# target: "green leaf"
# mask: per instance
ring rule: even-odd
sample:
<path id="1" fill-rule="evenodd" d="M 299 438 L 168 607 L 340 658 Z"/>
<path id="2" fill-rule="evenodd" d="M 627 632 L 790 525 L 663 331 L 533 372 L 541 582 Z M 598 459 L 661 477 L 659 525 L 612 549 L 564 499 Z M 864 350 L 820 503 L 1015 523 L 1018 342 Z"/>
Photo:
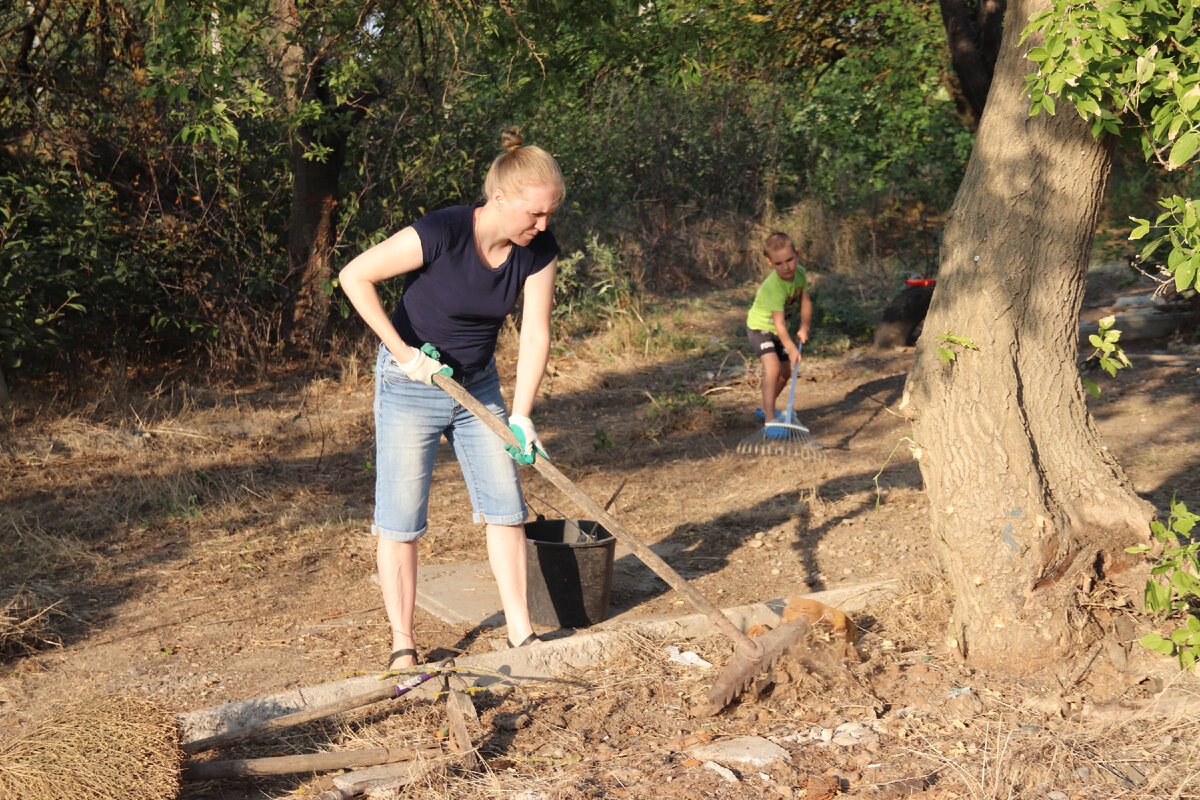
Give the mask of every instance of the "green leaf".
<path id="1" fill-rule="evenodd" d="M 1194 595 L 1199 593 L 1196 590 L 1196 579 L 1184 572 L 1176 570 L 1171 576 L 1171 585 L 1182 595 Z"/>
<path id="2" fill-rule="evenodd" d="M 1157 633 L 1149 633 L 1139 639 L 1139 643 L 1144 647 L 1153 651 L 1166 655 L 1172 655 L 1175 650 L 1174 644 Z"/>
<path id="3" fill-rule="evenodd" d="M 1197 648 L 1189 648 L 1181 649 L 1179 653 L 1179 658 L 1181 666 L 1184 670 L 1189 670 L 1194 668 L 1198 657 Z"/>
<path id="4" fill-rule="evenodd" d="M 1181 292 L 1188 288 L 1196 281 L 1198 272 L 1200 272 L 1200 254 L 1194 254 L 1192 257 L 1181 263 L 1175 268 L 1174 278 L 1176 290 Z"/>
<path id="5" fill-rule="evenodd" d="M 1179 167 L 1187 163 L 1195 154 L 1200 145 L 1200 134 L 1195 131 L 1190 131 L 1178 139 L 1171 149 L 1168 161 L 1172 167 Z"/>
<path id="6" fill-rule="evenodd" d="M 1171 592 L 1169 588 L 1160 584 L 1156 581 L 1147 581 L 1145 586 L 1144 601 L 1145 608 L 1150 611 L 1157 613 L 1161 613 L 1168 610 L 1171 597 Z"/>

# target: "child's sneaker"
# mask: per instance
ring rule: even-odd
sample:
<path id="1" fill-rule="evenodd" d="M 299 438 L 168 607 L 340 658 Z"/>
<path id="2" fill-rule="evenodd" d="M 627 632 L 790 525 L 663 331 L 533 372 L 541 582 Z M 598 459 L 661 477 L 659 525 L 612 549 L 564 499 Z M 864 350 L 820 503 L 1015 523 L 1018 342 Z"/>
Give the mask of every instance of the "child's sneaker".
<path id="1" fill-rule="evenodd" d="M 761 422 L 765 421 L 765 415 L 761 408 L 756 408 L 754 411 L 754 415 L 757 420 Z"/>

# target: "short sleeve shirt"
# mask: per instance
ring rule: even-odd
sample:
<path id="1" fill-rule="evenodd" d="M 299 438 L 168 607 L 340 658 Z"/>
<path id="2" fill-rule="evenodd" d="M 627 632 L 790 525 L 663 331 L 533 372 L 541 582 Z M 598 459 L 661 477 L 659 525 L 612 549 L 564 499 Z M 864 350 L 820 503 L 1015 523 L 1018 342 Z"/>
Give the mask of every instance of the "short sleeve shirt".
<path id="1" fill-rule="evenodd" d="M 418 347 L 427 342 L 440 350 L 442 362 L 452 367 L 456 376 L 471 375 L 485 368 L 493 358 L 498 332 L 505 318 L 514 308 L 527 278 L 548 266 L 559 255 L 558 243 L 550 231 L 542 231 L 526 246 L 512 245 L 508 259 L 494 270 L 479 258 L 474 241 L 474 212 L 482 203 L 439 209 L 412 224 L 421 241 L 424 265 L 406 275 L 402 297 L 391 318 L 402 339 L 411 346 Z"/>
<path id="2" fill-rule="evenodd" d="M 796 270 L 791 282 L 784 282 L 773 269 L 759 287 L 754 301 L 747 315 L 747 327 L 753 330 L 775 332 L 772 316 L 773 311 L 784 311 L 788 304 L 799 297 L 808 287 L 807 275 L 803 267 L 797 266 Z"/>

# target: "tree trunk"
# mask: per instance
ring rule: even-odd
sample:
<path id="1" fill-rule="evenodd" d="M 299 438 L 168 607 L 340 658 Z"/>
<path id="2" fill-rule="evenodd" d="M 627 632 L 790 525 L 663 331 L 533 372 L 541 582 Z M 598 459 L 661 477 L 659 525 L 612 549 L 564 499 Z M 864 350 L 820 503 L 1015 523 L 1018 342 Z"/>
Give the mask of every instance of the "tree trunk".
<path id="1" fill-rule="evenodd" d="M 340 172 L 345 153 L 346 133 L 337 120 L 324 119 L 316 124 L 301 125 L 292 138 L 290 156 L 292 191 L 287 237 L 288 267 L 283 283 L 288 296 L 281 325 L 284 342 L 297 349 L 311 351 L 322 341 L 329 318 L 330 296 L 325 290 L 333 275 L 333 249 L 336 233 L 336 206 Z M 289 113 L 295 114 L 303 103 L 318 102 L 327 113 L 337 116 L 340 112 L 330 100 L 325 82 L 324 60 L 304 49 L 299 10 L 294 0 L 272 0 L 282 78 L 288 87 L 287 104 Z M 315 144 L 329 148 L 322 159 L 308 158 Z"/>
<path id="2" fill-rule="evenodd" d="M 1148 541 L 1152 508 L 1135 494 L 1121 467 L 1103 445 L 1091 418 L 1077 369 L 1077 327 L 1089 254 L 1111 160 L 1111 141 L 1092 138 L 1087 123 L 1067 106 L 1056 116 L 1029 117 L 1023 77 L 1032 67 L 1024 56 L 1033 43 L 1018 47 L 1019 36 L 1031 13 L 1049 4 L 1043 0 L 1010 1 L 1003 44 L 972 156 L 946 222 L 937 285 L 901 407 L 911 416 L 919 463 L 930 503 L 932 529 L 956 596 L 951 635 L 973 665 L 1017 673 L 1041 669 L 1069 656 L 1101 632 L 1079 601 L 1096 580 L 1115 576 L 1134 563 L 1123 548 Z M 978 349 L 954 345 L 937 338 L 945 333 L 969 338 Z M 951 349 L 958 357 L 943 364 L 937 349 Z"/>
<path id="3" fill-rule="evenodd" d="M 285 321 L 288 343 L 302 350 L 313 350 L 323 341 L 329 318 L 331 300 L 326 288 L 334 274 L 333 263 L 337 216 L 336 212 L 340 170 L 344 159 L 346 136 L 341 130 L 330 130 L 318 142 L 312 126 L 303 126 L 291 147 L 291 163 L 293 175 L 293 190 L 288 229 L 288 247 L 289 265 L 287 284 L 292 300 L 291 320 Z M 321 67 L 317 63 L 308 75 L 308 81 L 314 89 L 311 99 L 319 99 L 330 113 L 339 114 L 326 100 Z M 323 160 L 305 159 L 305 154 L 317 143 L 329 148 Z"/>
<path id="4" fill-rule="evenodd" d="M 965 0 L 940 0 L 940 6 L 958 89 L 956 100 L 972 131 L 976 131 L 986 103 L 998 55 L 1007 0 L 979 0 L 977 9 L 970 8 Z"/>

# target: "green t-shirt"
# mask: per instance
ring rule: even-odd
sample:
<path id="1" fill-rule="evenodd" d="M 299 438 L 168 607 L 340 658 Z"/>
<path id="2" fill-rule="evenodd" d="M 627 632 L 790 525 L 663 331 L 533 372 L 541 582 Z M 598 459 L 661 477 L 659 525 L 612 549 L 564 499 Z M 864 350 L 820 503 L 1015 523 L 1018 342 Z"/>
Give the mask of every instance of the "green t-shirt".
<path id="1" fill-rule="evenodd" d="M 775 328 L 772 318 L 772 311 L 783 311 L 788 303 L 800 297 L 801 293 L 807 289 L 808 285 L 806 272 L 803 267 L 798 266 L 791 282 L 784 282 L 773 269 L 760 286 L 748 313 L 746 323 L 748 328 L 754 330 L 774 332 Z"/>

